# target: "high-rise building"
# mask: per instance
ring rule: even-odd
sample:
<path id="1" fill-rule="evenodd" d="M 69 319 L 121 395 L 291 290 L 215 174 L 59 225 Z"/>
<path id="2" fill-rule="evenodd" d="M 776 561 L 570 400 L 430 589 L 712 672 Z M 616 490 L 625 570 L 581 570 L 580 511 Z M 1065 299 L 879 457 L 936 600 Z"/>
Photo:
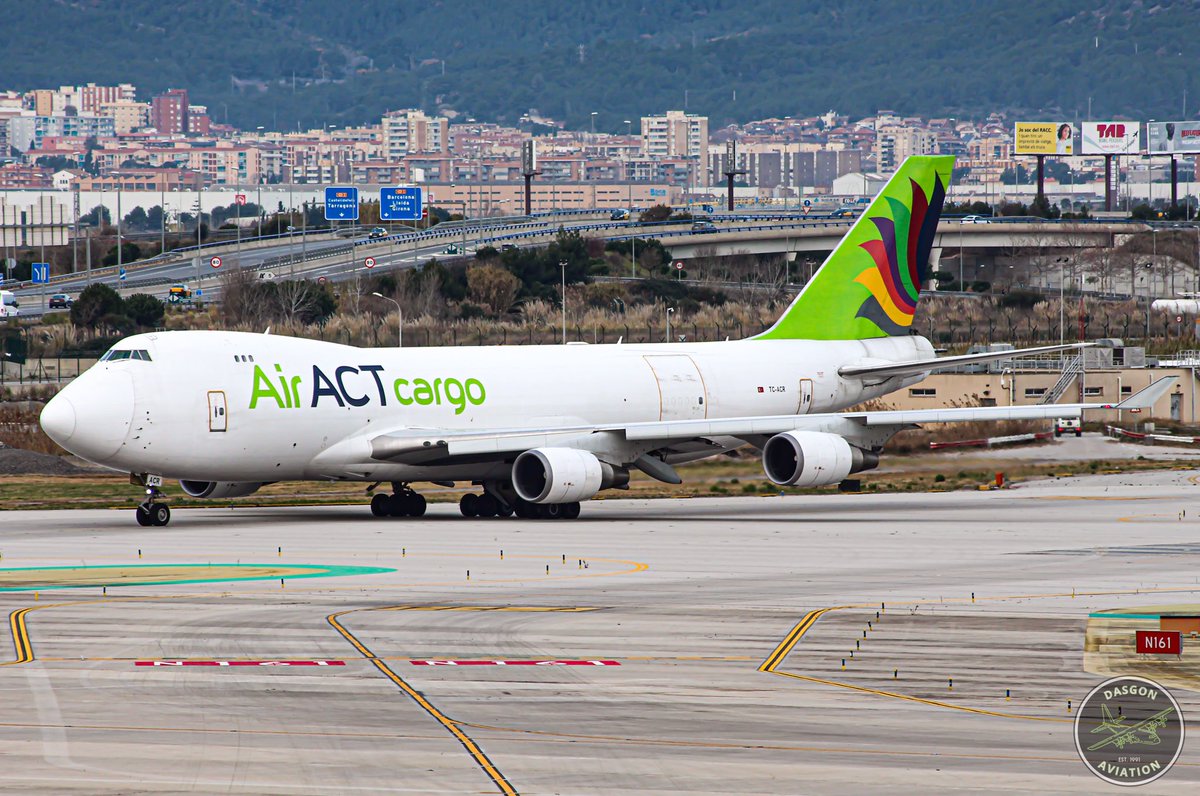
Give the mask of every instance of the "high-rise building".
<path id="1" fill-rule="evenodd" d="M 163 94 L 153 97 L 151 104 L 151 124 L 160 134 L 178 134 L 188 132 L 188 112 L 189 106 L 187 89 L 171 89 Z"/>
<path id="2" fill-rule="evenodd" d="M 145 127 L 149 124 L 150 114 L 150 105 L 129 100 L 119 100 L 117 101 L 101 103 L 95 112 L 99 115 L 113 117 L 116 135 L 126 135 Z"/>
<path id="3" fill-rule="evenodd" d="M 392 163 L 412 153 L 448 153 L 449 133 L 448 119 L 442 117 L 428 117 L 421 110 L 406 109 L 386 113 L 382 119 L 383 150 L 385 158 Z"/>
<path id="4" fill-rule="evenodd" d="M 641 132 L 644 155 L 650 158 L 694 158 L 697 165 L 696 172 L 698 179 L 705 180 L 707 171 L 702 166 L 708 149 L 708 118 L 678 111 L 669 111 L 663 116 L 646 116 L 641 118 Z"/>
<path id="5" fill-rule="evenodd" d="M 103 105 L 119 103 L 133 103 L 136 96 L 136 88 L 131 84 L 122 84 L 115 86 L 98 86 L 92 83 L 78 88 L 77 93 L 79 103 L 78 110 L 85 112 L 100 112 Z"/>

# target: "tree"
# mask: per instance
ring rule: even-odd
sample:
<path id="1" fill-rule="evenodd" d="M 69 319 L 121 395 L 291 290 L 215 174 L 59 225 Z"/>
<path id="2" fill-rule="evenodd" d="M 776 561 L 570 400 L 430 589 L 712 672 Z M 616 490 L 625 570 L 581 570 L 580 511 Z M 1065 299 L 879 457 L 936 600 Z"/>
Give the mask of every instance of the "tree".
<path id="1" fill-rule="evenodd" d="M 94 207 L 87 213 L 81 216 L 80 222 L 88 226 L 96 227 L 111 225 L 111 215 L 107 208 L 101 205 Z"/>
<path id="2" fill-rule="evenodd" d="M 137 206 L 124 217 L 123 222 L 129 230 L 133 230 L 144 231 L 150 228 L 148 216 L 146 212 L 141 206 Z"/>
<path id="3" fill-rule="evenodd" d="M 665 221 L 671 217 L 672 209 L 668 206 L 659 204 L 651 207 L 641 213 L 640 218 L 641 222 L 650 223 Z"/>
<path id="4" fill-rule="evenodd" d="M 124 302 L 118 293 L 110 287 L 101 283 L 94 283 L 83 290 L 72 306 L 70 312 L 71 321 L 74 325 L 94 330 L 106 317 L 124 315 Z"/>
<path id="5" fill-rule="evenodd" d="M 130 296 L 125 301 L 125 313 L 140 327 L 152 328 L 161 326 L 165 315 L 165 306 L 163 302 L 154 296 L 143 293 L 138 293 Z"/>
<path id="6" fill-rule="evenodd" d="M 121 247 L 120 261 L 125 264 L 136 261 L 140 256 L 140 249 L 135 243 L 129 242 L 122 242 Z M 103 259 L 102 264 L 106 266 L 116 265 L 118 261 L 117 247 L 113 246 Z"/>
<path id="7" fill-rule="evenodd" d="M 470 268 L 467 272 L 468 289 L 471 300 L 486 307 L 495 315 L 503 315 L 512 306 L 520 286 L 520 280 L 508 270 L 497 266 L 488 264 Z"/>

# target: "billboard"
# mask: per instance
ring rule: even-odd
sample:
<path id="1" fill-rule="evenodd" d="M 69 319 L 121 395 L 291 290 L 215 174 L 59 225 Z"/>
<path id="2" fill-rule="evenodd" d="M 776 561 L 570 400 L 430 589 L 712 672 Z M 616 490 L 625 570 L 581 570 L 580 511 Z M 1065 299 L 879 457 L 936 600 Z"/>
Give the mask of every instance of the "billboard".
<path id="1" fill-rule="evenodd" d="M 1150 154 L 1193 153 L 1200 153 L 1200 122 L 1148 122 L 1147 127 L 1147 149 Z"/>
<path id="2" fill-rule="evenodd" d="M 532 175 L 537 173 L 536 142 L 532 140 L 527 140 L 522 143 L 522 173 L 525 175 Z"/>
<path id="3" fill-rule="evenodd" d="M 1074 127 L 1068 122 L 1016 122 L 1014 138 L 1014 154 L 1028 154 L 1073 155 Z"/>
<path id="4" fill-rule="evenodd" d="M 1081 153 L 1085 155 L 1131 155 L 1140 153 L 1139 138 L 1140 124 L 1135 122 L 1113 122 L 1083 122 L 1081 128 Z"/>

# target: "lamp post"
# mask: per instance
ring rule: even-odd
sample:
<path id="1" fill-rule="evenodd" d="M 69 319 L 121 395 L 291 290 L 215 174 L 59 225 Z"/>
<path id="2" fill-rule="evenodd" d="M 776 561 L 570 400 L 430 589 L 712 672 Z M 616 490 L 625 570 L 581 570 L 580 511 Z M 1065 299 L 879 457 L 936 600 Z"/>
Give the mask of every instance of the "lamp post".
<path id="1" fill-rule="evenodd" d="M 560 260 L 562 298 L 561 303 L 562 331 L 562 344 L 566 345 L 566 307 L 565 284 L 565 269 L 567 265 L 567 260 Z"/>
<path id="2" fill-rule="evenodd" d="M 671 318 L 676 309 L 669 307 L 666 310 L 666 342 L 670 343 L 672 339 L 671 336 Z"/>
<path id="3" fill-rule="evenodd" d="M 398 314 L 398 347 L 402 347 L 402 325 L 403 321 L 402 316 L 402 308 L 398 301 L 383 295 L 377 292 L 372 292 L 372 295 L 391 302 L 396 306 Z"/>
<path id="4" fill-rule="evenodd" d="M 595 133 L 595 125 L 596 117 L 598 112 L 593 111 L 590 113 L 591 133 L 593 136 Z"/>

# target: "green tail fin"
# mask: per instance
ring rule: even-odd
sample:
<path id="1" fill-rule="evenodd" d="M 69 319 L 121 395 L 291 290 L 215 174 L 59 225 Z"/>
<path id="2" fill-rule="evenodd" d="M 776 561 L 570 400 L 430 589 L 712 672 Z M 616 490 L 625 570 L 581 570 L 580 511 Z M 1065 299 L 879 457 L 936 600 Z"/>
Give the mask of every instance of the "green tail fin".
<path id="1" fill-rule="evenodd" d="M 865 339 L 909 334 L 922 284 L 926 278 L 929 258 L 955 160 L 954 156 L 916 156 L 908 157 L 778 321 L 768 330 L 752 339 Z"/>

